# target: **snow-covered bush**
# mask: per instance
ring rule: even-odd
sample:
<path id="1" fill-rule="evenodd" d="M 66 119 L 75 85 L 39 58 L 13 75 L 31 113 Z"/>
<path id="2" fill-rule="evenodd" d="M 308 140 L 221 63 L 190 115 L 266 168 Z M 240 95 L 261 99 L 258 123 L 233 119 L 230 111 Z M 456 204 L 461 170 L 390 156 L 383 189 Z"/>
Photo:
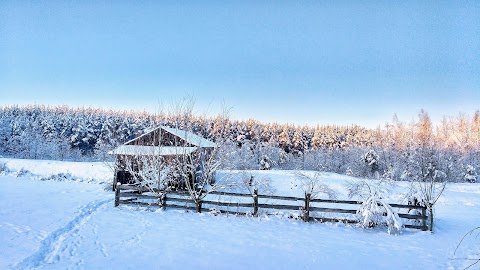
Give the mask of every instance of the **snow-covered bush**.
<path id="1" fill-rule="evenodd" d="M 260 162 L 260 166 L 262 170 L 270 170 L 272 167 L 272 163 L 270 159 L 266 156 L 264 155 L 261 160 Z"/>
<path id="2" fill-rule="evenodd" d="M 209 210 L 208 214 L 210 215 L 217 216 L 221 214 L 221 211 L 219 209 L 215 208 L 209 208 Z"/>
<path id="3" fill-rule="evenodd" d="M 379 157 L 377 153 L 372 149 L 371 148 L 364 156 L 364 161 L 367 165 L 368 166 L 372 168 L 372 170 L 378 168 L 378 161 Z"/>
<path id="4" fill-rule="evenodd" d="M 388 167 L 383 173 L 381 176 L 381 178 L 386 180 L 389 181 L 393 181 L 395 178 L 395 168 L 392 166 L 388 166 Z"/>
<path id="5" fill-rule="evenodd" d="M 421 178 L 417 178 L 417 180 L 412 183 L 416 194 L 419 194 L 419 200 L 427 209 L 429 213 L 429 223 L 430 231 L 433 231 L 433 209 L 435 204 L 443 193 L 446 187 L 447 181 L 447 175 L 443 171 L 437 170 L 435 165 L 433 162 L 429 162 L 423 170 L 423 174 Z"/>
<path id="6" fill-rule="evenodd" d="M 403 224 L 397 213 L 393 209 L 385 200 L 389 195 L 394 183 L 390 180 L 386 179 L 381 179 L 377 180 L 372 180 L 369 182 L 365 180 L 357 182 L 349 182 L 347 186 L 348 194 L 350 198 L 355 197 L 359 197 L 363 202 L 357 213 L 360 217 L 360 223 L 362 227 L 370 228 L 382 224 L 386 224 L 388 233 L 398 233 L 403 226 Z"/>
<path id="7" fill-rule="evenodd" d="M 466 168 L 466 172 L 464 176 L 465 181 L 471 183 L 475 183 L 477 179 L 477 174 L 475 168 L 471 165 L 467 165 Z"/>
<path id="8" fill-rule="evenodd" d="M 59 173 L 47 177 L 43 177 L 39 180 L 44 181 L 51 180 L 61 182 L 65 181 L 69 181 L 74 180 L 73 176 L 69 173 Z"/>
<path id="9" fill-rule="evenodd" d="M 22 168 L 17 172 L 16 171 L 15 176 L 18 177 L 22 177 L 26 176 L 31 175 L 31 172 L 23 168 Z"/>
<path id="10" fill-rule="evenodd" d="M 3 175 L 7 173 L 8 171 L 8 170 L 7 166 L 5 162 L 1 162 L 0 160 L 0 175 Z"/>
<path id="11" fill-rule="evenodd" d="M 417 194 L 411 193 L 409 192 L 405 197 L 407 204 L 407 205 L 418 206 L 424 206 L 427 204 L 426 203 L 422 201 L 421 196 L 422 198 L 421 194 L 415 193 Z M 413 215 L 420 215 L 422 214 L 420 209 L 413 208 L 408 210 L 408 214 Z M 415 223 L 419 223 L 418 219 L 417 221 L 416 219 Z"/>
<path id="12" fill-rule="evenodd" d="M 361 206 L 356 213 L 361 215 L 361 226 L 365 228 L 375 227 L 383 222 L 385 222 L 387 226 L 387 230 L 389 234 L 393 232 L 398 232 L 402 229 L 403 224 L 401 220 L 398 215 L 398 213 L 394 212 L 393 208 L 381 198 L 377 192 L 373 192 Z M 386 213 L 386 215 L 383 214 Z"/>

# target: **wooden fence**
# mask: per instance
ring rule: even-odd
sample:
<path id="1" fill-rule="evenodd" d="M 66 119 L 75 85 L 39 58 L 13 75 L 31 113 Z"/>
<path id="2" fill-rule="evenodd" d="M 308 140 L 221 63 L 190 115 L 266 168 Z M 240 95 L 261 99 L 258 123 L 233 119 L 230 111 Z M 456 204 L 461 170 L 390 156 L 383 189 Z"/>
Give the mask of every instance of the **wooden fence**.
<path id="1" fill-rule="evenodd" d="M 335 200 L 311 198 L 311 194 L 305 194 L 305 198 L 282 196 L 265 195 L 259 194 L 256 190 L 251 194 L 247 194 L 227 192 L 212 192 L 203 200 L 197 206 L 186 191 L 171 191 L 165 192 L 161 190 L 150 190 L 140 186 L 122 185 L 118 182 L 115 193 L 115 206 L 123 204 L 153 207 L 170 208 L 179 208 L 191 210 L 206 211 L 212 211 L 213 208 L 219 213 L 242 215 L 251 215 L 256 216 L 260 210 L 268 211 L 275 210 L 283 210 L 300 213 L 299 217 L 305 221 L 356 223 L 360 222 L 355 216 L 359 207 L 364 202 L 349 200 Z M 405 228 L 419 229 L 425 231 L 427 230 L 427 222 L 426 207 L 422 206 L 397 204 L 389 204 L 392 208 L 396 208 L 399 217 L 413 224 L 404 224 Z M 407 212 L 412 209 L 416 209 L 421 213 L 417 215 L 405 213 L 399 213 L 402 209 Z M 325 216 L 326 213 L 335 215 L 333 216 Z M 217 197 L 216 201 L 211 198 Z M 155 196 L 153 193 L 160 194 Z"/>

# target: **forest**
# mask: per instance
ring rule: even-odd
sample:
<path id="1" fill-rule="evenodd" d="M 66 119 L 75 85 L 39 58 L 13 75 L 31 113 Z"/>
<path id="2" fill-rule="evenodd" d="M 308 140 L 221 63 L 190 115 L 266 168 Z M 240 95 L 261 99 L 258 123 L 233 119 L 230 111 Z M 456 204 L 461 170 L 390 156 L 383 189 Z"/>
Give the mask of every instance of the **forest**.
<path id="1" fill-rule="evenodd" d="M 438 123 L 433 123 L 426 111 L 421 110 L 416 121 L 404 122 L 393 116 L 392 121 L 373 129 L 356 125 L 350 126 L 325 125 L 309 126 L 301 126 L 292 124 L 264 123 L 252 119 L 244 120 L 233 120 L 222 115 L 214 116 L 199 116 L 191 114 L 157 113 L 106 110 L 98 108 L 58 106 L 53 107 L 40 105 L 22 106 L 0 106 L 0 155 L 5 157 L 81 161 L 111 161 L 108 151 L 158 125 L 165 125 L 189 130 L 217 142 L 221 141 L 218 158 L 222 161 L 222 169 L 258 170 L 279 169 L 297 169 L 325 171 L 361 177 L 384 178 L 398 180 L 416 181 L 431 177 L 452 182 L 476 182 L 480 168 L 480 114 L 478 110 L 471 116 L 462 113 L 456 116 L 445 117 Z"/>

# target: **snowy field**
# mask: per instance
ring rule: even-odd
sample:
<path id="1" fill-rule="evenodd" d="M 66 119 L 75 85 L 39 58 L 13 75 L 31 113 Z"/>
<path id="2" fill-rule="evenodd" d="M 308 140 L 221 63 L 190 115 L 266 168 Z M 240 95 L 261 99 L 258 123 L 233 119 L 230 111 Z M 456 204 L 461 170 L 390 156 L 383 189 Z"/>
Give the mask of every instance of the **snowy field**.
<path id="1" fill-rule="evenodd" d="M 152 211 L 125 206 L 113 208 L 114 194 L 106 188 L 113 174 L 106 164 L 5 159 L 0 159 L 0 163 L 6 162 L 8 171 L 0 174 L 0 269 L 349 269 L 462 269 L 468 265 L 468 261 L 455 259 L 480 253 L 480 239 L 473 236 L 467 238 L 454 256 L 455 248 L 464 234 L 471 229 L 480 225 L 480 184 L 453 184 L 448 186 L 444 196 L 439 200 L 436 210 L 435 234 L 415 230 L 404 230 L 398 235 L 388 235 L 385 228 L 362 229 L 354 225 L 307 223 L 286 218 L 268 217 L 258 218 L 200 214 L 171 209 Z M 253 172 L 260 177 L 270 177 L 278 195 L 291 195 L 294 177 L 291 172 L 281 171 Z M 345 195 L 344 183 L 356 179 L 326 172 L 322 178 L 340 193 L 341 198 Z M 399 183 L 398 192 L 405 188 L 405 184 Z"/>

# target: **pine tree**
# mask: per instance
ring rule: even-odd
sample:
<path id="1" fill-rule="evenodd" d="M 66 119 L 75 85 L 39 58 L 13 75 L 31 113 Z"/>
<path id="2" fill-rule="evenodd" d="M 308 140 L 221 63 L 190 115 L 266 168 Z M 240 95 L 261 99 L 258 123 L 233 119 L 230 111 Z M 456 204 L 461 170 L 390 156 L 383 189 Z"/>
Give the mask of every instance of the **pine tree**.
<path id="1" fill-rule="evenodd" d="M 278 140 L 279 146 L 282 147 L 283 150 L 288 153 L 290 152 L 290 148 L 291 142 L 289 132 L 289 127 L 286 125 L 284 125 L 284 127 L 282 131 L 279 135 Z"/>

